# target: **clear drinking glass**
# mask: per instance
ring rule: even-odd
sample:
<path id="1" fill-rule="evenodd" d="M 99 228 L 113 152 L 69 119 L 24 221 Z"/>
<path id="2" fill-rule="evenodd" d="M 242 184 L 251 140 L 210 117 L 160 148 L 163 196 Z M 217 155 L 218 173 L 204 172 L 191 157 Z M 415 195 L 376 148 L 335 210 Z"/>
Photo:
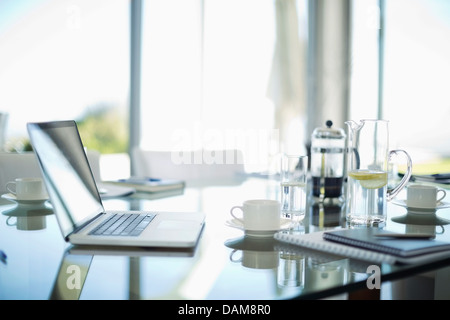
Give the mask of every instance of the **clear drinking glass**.
<path id="1" fill-rule="evenodd" d="M 308 160 L 308 156 L 300 155 L 290 155 L 284 154 L 281 159 L 281 171 L 280 175 L 281 195 L 281 212 L 282 218 L 289 219 L 295 222 L 299 222 L 305 217 L 307 185 Z"/>

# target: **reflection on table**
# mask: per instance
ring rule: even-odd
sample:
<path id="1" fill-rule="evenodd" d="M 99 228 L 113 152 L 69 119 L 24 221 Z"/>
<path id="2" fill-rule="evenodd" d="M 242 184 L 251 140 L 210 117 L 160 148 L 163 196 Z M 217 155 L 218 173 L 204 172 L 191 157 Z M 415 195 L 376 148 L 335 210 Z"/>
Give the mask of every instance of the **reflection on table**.
<path id="1" fill-rule="evenodd" d="M 21 202 L 13 201 L 17 203 L 11 208 L 2 211 L 2 214 L 8 217 L 6 220 L 6 224 L 11 227 L 12 226 L 16 227 L 18 231 L 19 230 L 40 230 L 46 228 L 46 216 L 53 214 L 53 210 L 51 206 L 47 200 L 41 201 L 35 201 Z"/>

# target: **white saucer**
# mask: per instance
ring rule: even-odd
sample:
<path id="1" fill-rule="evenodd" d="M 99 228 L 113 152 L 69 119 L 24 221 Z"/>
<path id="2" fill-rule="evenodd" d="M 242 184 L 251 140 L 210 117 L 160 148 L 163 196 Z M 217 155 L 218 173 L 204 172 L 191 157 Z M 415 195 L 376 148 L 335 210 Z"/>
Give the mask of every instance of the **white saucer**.
<path id="1" fill-rule="evenodd" d="M 410 207 L 406 204 L 406 200 L 398 200 L 394 199 L 392 202 L 393 204 L 401 206 L 411 210 L 426 211 L 434 211 L 439 209 L 450 208 L 450 203 L 448 202 L 440 201 L 436 207 L 434 208 L 414 207 Z"/>
<path id="2" fill-rule="evenodd" d="M 273 234 L 279 231 L 289 229 L 292 225 L 292 221 L 289 219 L 281 218 L 280 229 L 276 230 L 252 230 L 244 229 L 242 222 L 236 219 L 233 219 L 226 221 L 225 225 L 235 228 L 239 229 L 244 231 L 247 236 L 256 237 L 268 237 L 273 236 Z"/>
<path id="3" fill-rule="evenodd" d="M 12 201 L 17 203 L 21 205 L 40 205 L 44 203 L 49 199 L 47 198 L 43 199 L 29 200 L 21 200 L 16 198 L 16 196 L 10 193 L 6 193 L 8 194 L 3 194 L 1 197 L 4 199 Z"/>

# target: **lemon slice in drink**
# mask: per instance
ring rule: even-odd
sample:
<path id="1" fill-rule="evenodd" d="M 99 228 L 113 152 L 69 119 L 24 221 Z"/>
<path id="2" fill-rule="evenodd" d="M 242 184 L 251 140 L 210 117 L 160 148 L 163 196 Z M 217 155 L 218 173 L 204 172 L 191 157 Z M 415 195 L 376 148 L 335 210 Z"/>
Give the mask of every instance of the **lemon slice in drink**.
<path id="1" fill-rule="evenodd" d="M 387 172 L 367 171 L 352 171 L 354 172 L 349 172 L 349 176 L 354 179 L 359 181 L 362 187 L 369 189 L 376 189 L 384 187 L 387 183 L 388 179 L 386 178 L 388 177 Z"/>

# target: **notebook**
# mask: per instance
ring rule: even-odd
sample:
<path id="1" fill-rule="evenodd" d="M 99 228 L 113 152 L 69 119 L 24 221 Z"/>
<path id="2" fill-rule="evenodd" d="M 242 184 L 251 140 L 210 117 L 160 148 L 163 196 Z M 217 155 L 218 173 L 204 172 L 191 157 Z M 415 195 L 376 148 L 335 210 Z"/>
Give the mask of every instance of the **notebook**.
<path id="1" fill-rule="evenodd" d="M 179 190 L 185 188 L 185 181 L 181 180 L 173 179 L 166 179 L 143 177 L 130 177 L 130 178 L 108 181 L 103 182 L 107 185 L 119 186 L 132 188 L 139 192 L 153 193 L 170 191 L 173 190 Z"/>
<path id="2" fill-rule="evenodd" d="M 292 234 L 281 232 L 276 233 L 274 236 L 277 240 L 336 255 L 348 257 L 360 260 L 378 263 L 399 264 L 413 264 L 433 261 L 450 258 L 450 243 L 439 241 L 432 239 L 416 239 L 380 238 L 376 237 L 375 234 L 386 233 L 392 233 L 386 230 L 369 228 L 363 228 L 361 229 L 342 229 L 330 231 L 322 231 L 306 234 Z"/>
<path id="3" fill-rule="evenodd" d="M 321 251 L 303 247 L 298 245 L 295 245 L 288 243 L 276 241 L 278 243 L 274 245 L 274 250 L 279 251 L 281 255 L 287 256 L 287 257 L 291 256 L 304 258 L 308 258 L 308 269 L 313 268 L 317 269 L 323 266 L 334 264 L 344 264 L 344 260 L 347 265 L 352 272 L 366 273 L 369 266 L 373 264 L 373 262 L 364 261 L 362 260 L 352 259 L 334 254 L 325 253 Z"/>
<path id="4" fill-rule="evenodd" d="M 429 182 L 435 184 L 441 184 L 446 185 L 450 184 L 450 173 L 438 173 L 436 174 L 412 175 L 409 181 L 425 182 Z M 402 178 L 404 174 L 399 173 L 400 178 L 401 176 Z"/>
<path id="5" fill-rule="evenodd" d="M 125 210 L 105 211 L 103 204 L 82 143 L 76 123 L 72 120 L 34 123 L 28 123 L 27 128 L 32 146 L 38 161 L 47 190 L 62 234 L 65 240 L 73 244 L 88 245 L 104 245 L 150 247 L 192 247 L 196 245 L 203 229 L 205 216 L 202 212 L 150 212 Z"/>

